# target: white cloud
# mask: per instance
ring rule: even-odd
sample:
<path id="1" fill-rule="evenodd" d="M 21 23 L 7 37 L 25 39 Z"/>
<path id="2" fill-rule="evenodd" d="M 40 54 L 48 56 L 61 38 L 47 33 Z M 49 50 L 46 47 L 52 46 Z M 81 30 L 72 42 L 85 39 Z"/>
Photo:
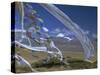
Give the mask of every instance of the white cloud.
<path id="1" fill-rule="evenodd" d="M 49 32 L 51 35 L 51 36 L 56 37 L 56 34 L 57 36 L 60 32 L 61 34 L 61 29 L 57 28 L 54 29 Z"/>
<path id="2" fill-rule="evenodd" d="M 70 41 L 73 40 L 72 38 L 68 37 L 63 37 Z"/>
<path id="3" fill-rule="evenodd" d="M 64 34 L 62 33 L 60 33 L 56 36 L 59 37 L 64 37 Z"/>
<path id="4" fill-rule="evenodd" d="M 61 31 L 58 27 L 57 29 L 56 27 L 55 32 L 60 32 Z"/>
<path id="5" fill-rule="evenodd" d="M 62 37 L 70 41 L 73 40 L 73 39 L 69 37 L 64 35 L 63 33 L 59 33 L 56 37 Z"/>
<path id="6" fill-rule="evenodd" d="M 66 36 L 72 35 L 74 34 L 70 31 L 64 28 L 60 29 L 61 28 L 57 28 L 53 30 L 49 33 L 51 33 L 55 35 L 60 34 L 58 33 L 62 33 Z"/>
<path id="7" fill-rule="evenodd" d="M 57 34 L 61 32 L 62 31 L 58 28 L 55 29 L 50 32 L 56 34 Z"/>
<path id="8" fill-rule="evenodd" d="M 45 27 L 42 27 L 42 29 L 46 32 L 50 31 Z"/>

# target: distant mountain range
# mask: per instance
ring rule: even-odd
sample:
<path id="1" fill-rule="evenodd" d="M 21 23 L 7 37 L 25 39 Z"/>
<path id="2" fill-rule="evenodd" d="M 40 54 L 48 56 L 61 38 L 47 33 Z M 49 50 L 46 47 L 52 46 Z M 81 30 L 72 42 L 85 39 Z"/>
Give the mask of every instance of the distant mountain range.
<path id="1" fill-rule="evenodd" d="M 65 38 L 61 37 L 52 37 L 52 39 L 55 43 L 56 46 L 61 49 L 65 51 L 65 50 L 69 51 L 67 50 L 78 51 L 83 50 L 83 46 L 82 48 L 81 44 L 77 38 L 74 38 L 74 39 L 70 41 Z M 91 40 L 91 41 L 97 51 L 97 41 L 95 40 Z"/>

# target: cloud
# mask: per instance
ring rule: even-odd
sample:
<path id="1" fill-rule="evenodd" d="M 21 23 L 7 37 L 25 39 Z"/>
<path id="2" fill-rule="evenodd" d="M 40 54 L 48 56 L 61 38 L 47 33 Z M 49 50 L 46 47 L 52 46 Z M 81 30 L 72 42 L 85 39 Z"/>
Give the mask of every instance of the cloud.
<path id="1" fill-rule="evenodd" d="M 73 40 L 72 38 L 68 37 L 63 37 L 70 41 Z"/>
<path id="2" fill-rule="evenodd" d="M 46 32 L 50 31 L 47 29 L 49 28 L 44 27 L 41 28 Z"/>
<path id="3" fill-rule="evenodd" d="M 62 31 L 58 28 L 57 28 L 53 30 L 49 33 L 56 34 L 57 34 L 61 32 Z"/>
<path id="4" fill-rule="evenodd" d="M 64 37 L 64 34 L 63 33 L 59 33 L 56 37 Z"/>
<path id="5" fill-rule="evenodd" d="M 58 35 L 59 33 L 63 33 L 65 36 L 74 35 L 73 32 L 70 31 L 64 28 L 60 29 L 62 28 L 57 28 L 51 31 L 49 32 L 54 35 Z"/>
<path id="6" fill-rule="evenodd" d="M 73 39 L 69 37 L 64 35 L 63 33 L 59 33 L 56 37 L 62 37 L 70 41 L 73 40 Z"/>

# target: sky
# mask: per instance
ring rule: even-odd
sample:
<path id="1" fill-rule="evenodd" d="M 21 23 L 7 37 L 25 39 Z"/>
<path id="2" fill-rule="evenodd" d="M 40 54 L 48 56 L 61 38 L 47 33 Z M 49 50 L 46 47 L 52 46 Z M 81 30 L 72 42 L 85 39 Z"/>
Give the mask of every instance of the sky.
<path id="1" fill-rule="evenodd" d="M 96 37 L 97 33 L 97 8 L 95 7 L 84 6 L 80 6 L 64 5 L 55 5 L 72 19 L 71 20 L 78 24 L 81 29 L 83 29 L 84 33 L 87 33 L 85 34 L 91 36 Z M 42 23 L 37 23 L 41 26 L 47 27 L 50 32 L 48 32 L 52 35 L 56 35 L 54 34 L 61 33 L 59 34 L 63 33 L 69 36 L 70 34 L 70 36 L 73 35 L 73 32 L 70 32 L 70 30 L 66 29 L 64 25 L 53 16 L 51 14 L 38 4 L 34 3 L 29 3 L 27 4 L 31 5 L 32 9 L 36 10 L 37 13 L 36 14 L 43 19 L 44 22 Z M 15 18 L 17 22 L 15 24 L 16 28 L 20 28 L 21 25 L 19 15 L 17 11 L 16 10 Z M 28 11 L 30 11 L 29 9 L 25 9 L 26 14 Z M 28 24 L 28 22 L 26 19 L 26 23 Z"/>

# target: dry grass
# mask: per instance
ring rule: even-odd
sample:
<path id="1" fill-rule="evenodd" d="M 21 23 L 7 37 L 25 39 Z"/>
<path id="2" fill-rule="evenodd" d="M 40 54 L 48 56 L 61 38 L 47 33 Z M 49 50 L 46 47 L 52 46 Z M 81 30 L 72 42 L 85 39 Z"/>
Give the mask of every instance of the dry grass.
<path id="1" fill-rule="evenodd" d="M 41 52 L 33 52 L 24 48 L 16 48 L 16 53 L 18 53 L 22 56 L 28 61 L 29 61 L 29 62 L 32 66 L 32 67 L 38 71 L 42 72 L 49 71 L 59 71 L 66 70 L 81 69 L 87 69 L 96 68 L 97 66 L 97 64 L 96 57 L 91 60 L 95 62 L 94 63 L 90 63 L 85 61 L 83 61 L 83 56 L 82 52 L 76 52 L 64 51 L 66 52 L 63 51 L 64 56 L 65 60 L 65 61 L 69 63 L 69 65 L 66 65 L 58 60 L 59 59 L 53 58 L 47 63 L 44 63 L 44 59 L 46 59 L 47 55 L 47 53 Z M 26 66 L 24 66 L 16 64 L 16 72 L 18 73 L 22 73 L 31 72 L 31 70 Z"/>

